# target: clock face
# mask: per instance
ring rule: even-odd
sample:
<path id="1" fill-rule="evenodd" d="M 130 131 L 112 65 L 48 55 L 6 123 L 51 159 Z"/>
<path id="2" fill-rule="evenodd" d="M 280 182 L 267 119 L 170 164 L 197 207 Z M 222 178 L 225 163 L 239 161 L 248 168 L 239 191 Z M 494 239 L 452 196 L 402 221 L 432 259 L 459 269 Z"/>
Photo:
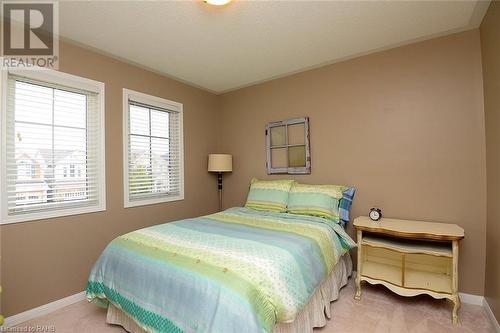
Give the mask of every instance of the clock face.
<path id="1" fill-rule="evenodd" d="M 372 220 L 376 220 L 375 221 L 380 219 L 380 213 L 378 211 L 374 210 L 370 211 L 369 215 Z"/>

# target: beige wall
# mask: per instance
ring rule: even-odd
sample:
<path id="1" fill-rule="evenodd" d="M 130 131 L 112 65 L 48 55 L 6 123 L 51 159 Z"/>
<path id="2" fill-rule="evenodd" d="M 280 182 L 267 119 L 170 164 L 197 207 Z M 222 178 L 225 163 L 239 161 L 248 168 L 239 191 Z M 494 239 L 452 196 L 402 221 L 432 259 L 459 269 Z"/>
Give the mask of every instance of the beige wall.
<path id="1" fill-rule="evenodd" d="M 486 133 L 487 175 L 487 215 L 485 293 L 486 298 L 496 317 L 500 322 L 500 214 L 498 202 L 500 195 L 500 2 L 493 1 L 480 28 L 481 36 L 485 103 Z"/>
<path id="2" fill-rule="evenodd" d="M 217 96 L 147 71 L 63 42 L 60 50 L 60 70 L 66 72 L 104 82 L 106 91 L 106 174 L 107 208 L 106 212 L 60 218 L 43 221 L 35 221 L 1 226 L 2 282 L 2 314 L 8 316 L 83 291 L 90 269 L 105 246 L 114 237 L 132 230 L 171 220 L 211 213 L 217 209 L 216 179 L 206 171 L 207 155 L 216 149 L 216 128 Z M 122 88 L 128 88 L 183 103 L 184 109 L 185 177 L 185 201 L 123 209 L 122 156 Z"/>
<path id="3" fill-rule="evenodd" d="M 264 129 L 267 122 L 302 116 L 310 116 L 312 168 L 312 175 L 293 177 L 300 181 L 310 183 L 330 183 L 354 185 L 359 190 L 353 208 L 353 216 L 366 215 L 371 206 L 381 207 L 385 216 L 457 223 L 465 228 L 466 237 L 461 246 L 460 269 L 460 291 L 482 295 L 484 287 L 486 206 L 485 146 L 483 100 L 479 30 L 474 30 L 369 55 L 239 90 L 222 96 L 221 105 L 222 136 L 219 142 L 220 151 L 234 154 L 234 172 L 225 179 L 225 202 L 227 207 L 244 204 L 249 181 L 252 176 L 267 178 L 265 167 L 265 142 Z"/>

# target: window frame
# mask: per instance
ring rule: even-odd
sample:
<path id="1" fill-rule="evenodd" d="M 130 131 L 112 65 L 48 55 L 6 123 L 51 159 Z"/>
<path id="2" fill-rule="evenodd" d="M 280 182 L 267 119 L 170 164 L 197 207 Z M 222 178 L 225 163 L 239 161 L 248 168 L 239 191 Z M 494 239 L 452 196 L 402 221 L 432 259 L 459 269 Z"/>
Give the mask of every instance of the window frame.
<path id="1" fill-rule="evenodd" d="M 125 88 L 123 90 L 123 119 L 122 123 L 123 143 L 123 179 L 124 201 L 124 208 L 129 208 L 155 204 L 184 200 L 184 151 L 183 128 L 183 104 L 178 102 L 173 101 Z M 161 197 L 130 200 L 129 191 L 129 134 L 129 100 L 153 107 L 170 110 L 179 113 L 179 159 L 179 172 L 180 192 L 178 196 L 166 195 Z"/>
<path id="2" fill-rule="evenodd" d="M 311 160 L 310 145 L 309 122 L 309 117 L 304 117 L 300 118 L 295 118 L 281 121 L 271 122 L 266 125 L 265 135 L 266 137 L 266 167 L 268 175 L 275 174 L 290 174 L 294 175 L 307 174 L 311 174 Z M 305 166 L 297 167 L 289 166 L 288 153 L 289 148 L 296 146 L 305 146 Z M 288 139 L 288 127 L 297 124 L 304 124 L 304 143 L 299 145 L 289 144 Z M 277 149 L 283 148 L 287 148 L 287 167 L 272 167 L 272 149 Z M 280 147 L 273 147 L 271 143 L 271 130 L 276 127 L 285 127 L 285 144 Z"/>
<path id="3" fill-rule="evenodd" d="M 0 78 L 0 187 L 0 225 L 69 216 L 104 211 L 106 210 L 106 185 L 105 162 L 105 83 L 55 70 L 43 68 L 36 68 L 29 70 L 21 70 L 11 69 L 1 71 Z M 5 166 L 7 162 L 7 101 L 8 79 L 9 75 L 21 76 L 33 80 L 71 87 L 71 88 L 89 91 L 97 94 L 97 109 L 100 125 L 98 130 L 99 140 L 98 151 L 99 161 L 97 169 L 99 181 L 97 185 L 98 202 L 95 204 L 81 207 L 53 209 L 46 211 L 28 213 L 16 215 L 8 215 L 7 190 L 6 184 L 7 172 Z"/>

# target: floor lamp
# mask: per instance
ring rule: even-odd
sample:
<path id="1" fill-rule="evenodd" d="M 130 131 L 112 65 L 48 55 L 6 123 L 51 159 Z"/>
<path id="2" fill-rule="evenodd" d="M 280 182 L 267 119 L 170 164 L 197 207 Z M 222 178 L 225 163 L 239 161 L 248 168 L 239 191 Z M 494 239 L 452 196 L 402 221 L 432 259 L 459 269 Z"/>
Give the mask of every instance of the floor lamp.
<path id="1" fill-rule="evenodd" d="M 209 154 L 208 165 L 208 172 L 218 172 L 218 181 L 219 203 L 219 211 L 222 211 L 222 176 L 223 172 L 232 172 L 232 155 L 228 154 Z"/>

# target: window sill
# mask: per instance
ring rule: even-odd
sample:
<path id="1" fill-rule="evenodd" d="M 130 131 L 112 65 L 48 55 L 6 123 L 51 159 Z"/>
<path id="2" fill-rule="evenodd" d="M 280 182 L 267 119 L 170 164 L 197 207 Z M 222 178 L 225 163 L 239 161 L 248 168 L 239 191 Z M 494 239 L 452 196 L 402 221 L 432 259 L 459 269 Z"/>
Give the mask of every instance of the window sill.
<path id="1" fill-rule="evenodd" d="M 164 203 L 184 200 L 184 196 L 182 193 L 181 195 L 168 197 L 161 198 L 147 199 L 142 199 L 131 201 L 125 199 L 124 206 L 126 208 L 130 208 L 149 205 Z"/>
<path id="2" fill-rule="evenodd" d="M 50 219 L 90 213 L 100 212 L 106 210 L 106 204 L 100 204 L 102 205 L 97 205 L 77 208 L 65 209 L 47 212 L 29 213 L 11 216 L 4 216 L 0 222 L 0 225 L 27 222 L 45 219 Z"/>

